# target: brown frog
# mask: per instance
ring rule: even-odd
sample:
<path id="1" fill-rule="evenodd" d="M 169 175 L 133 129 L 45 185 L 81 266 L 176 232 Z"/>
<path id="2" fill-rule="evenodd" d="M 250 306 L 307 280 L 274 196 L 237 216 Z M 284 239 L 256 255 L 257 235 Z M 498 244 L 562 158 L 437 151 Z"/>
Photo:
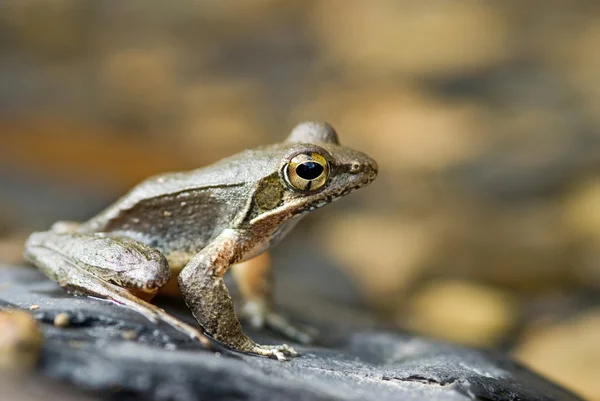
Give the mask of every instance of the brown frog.
<path id="1" fill-rule="evenodd" d="M 257 326 L 266 325 L 295 340 L 305 340 L 307 336 L 274 311 L 268 269 L 252 272 L 253 264 L 242 263 L 261 254 L 281 240 L 304 215 L 372 182 L 377 174 L 377 163 L 364 154 L 341 146 L 335 131 L 330 125 L 320 122 L 305 122 L 296 126 L 284 142 L 245 151 L 206 167 L 191 171 L 163 174 L 144 181 L 100 214 L 85 223 L 58 222 L 49 231 L 33 233 L 27 241 L 25 256 L 45 274 L 73 293 L 105 298 L 135 310 L 153 321 L 162 321 L 209 346 L 210 340 L 200 331 L 142 299 L 149 299 L 177 273 L 181 295 L 205 333 L 232 350 L 284 359 L 298 354 L 288 345 L 258 345 L 242 331 L 223 277 L 231 266 L 236 272 L 235 276 L 247 297 L 245 312 Z"/>

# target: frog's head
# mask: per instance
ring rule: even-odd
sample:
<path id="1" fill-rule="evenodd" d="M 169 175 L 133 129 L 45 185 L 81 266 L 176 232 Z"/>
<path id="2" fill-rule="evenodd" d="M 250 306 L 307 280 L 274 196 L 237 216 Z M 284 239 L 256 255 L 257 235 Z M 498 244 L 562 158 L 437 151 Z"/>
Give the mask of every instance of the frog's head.
<path id="1" fill-rule="evenodd" d="M 324 122 L 303 122 L 295 127 L 286 141 L 288 149 L 280 164 L 279 175 L 288 190 L 285 197 L 286 203 L 295 208 L 295 212 L 311 211 L 322 206 L 372 182 L 377 176 L 378 169 L 377 164 L 374 160 L 363 153 L 341 146 L 336 132 L 330 125 Z"/>

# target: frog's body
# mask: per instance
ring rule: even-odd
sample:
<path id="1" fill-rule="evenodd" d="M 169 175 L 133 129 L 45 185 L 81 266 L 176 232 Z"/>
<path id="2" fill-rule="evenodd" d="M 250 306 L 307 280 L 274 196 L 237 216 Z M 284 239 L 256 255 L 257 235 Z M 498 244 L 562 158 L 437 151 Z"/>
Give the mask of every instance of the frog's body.
<path id="1" fill-rule="evenodd" d="M 261 183 L 268 180 L 278 170 L 282 155 L 289 146 L 274 145 L 245 151 L 207 167 L 187 172 L 163 174 L 144 181 L 106 210 L 80 227 L 79 231 L 94 233 L 99 232 L 107 232 L 131 238 L 157 249 L 166 256 L 175 271 L 180 267 L 182 254 L 187 254 L 190 259 L 201 250 L 225 228 L 234 229 L 249 225 L 252 217 L 264 211 L 253 201 L 259 190 L 263 189 Z M 280 183 L 275 183 L 273 190 L 284 190 Z M 251 169 L 243 162 L 253 160 Z"/>
<path id="2" fill-rule="evenodd" d="M 375 162 L 363 154 L 340 146 L 334 130 L 325 123 L 303 123 L 294 129 L 288 140 L 282 143 L 245 151 L 207 167 L 187 172 L 163 174 L 144 181 L 103 212 L 83 224 L 57 223 L 51 231 L 32 234 L 26 245 L 26 257 L 50 277 L 74 292 L 108 298 L 132 308 L 154 320 L 162 320 L 209 345 L 207 339 L 196 329 L 170 316 L 160 309 L 134 296 L 132 292 L 152 295 L 166 283 L 174 272 L 179 273 L 179 286 L 183 297 L 204 330 L 211 336 L 232 349 L 284 359 L 284 355 L 295 355 L 289 346 L 259 346 L 242 332 L 222 277 L 231 265 L 238 264 L 236 277 L 246 289 L 247 311 L 258 325 L 266 324 L 297 340 L 307 339 L 303 333 L 295 329 L 273 311 L 267 270 L 258 281 L 248 265 L 240 263 L 260 254 L 283 238 L 305 213 L 322 206 L 373 180 L 378 172 Z"/>

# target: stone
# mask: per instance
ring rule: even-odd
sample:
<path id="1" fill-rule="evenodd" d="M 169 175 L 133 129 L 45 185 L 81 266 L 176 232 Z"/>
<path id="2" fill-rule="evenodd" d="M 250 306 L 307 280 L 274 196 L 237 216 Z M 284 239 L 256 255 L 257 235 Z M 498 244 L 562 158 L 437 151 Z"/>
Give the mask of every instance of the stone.
<path id="1" fill-rule="evenodd" d="M 171 400 L 175 401 L 224 399 L 239 400 L 362 400 L 367 399 L 390 400 L 406 399 L 425 400 L 467 400 L 482 399 L 496 401 L 522 400 L 535 401 L 575 401 L 579 398 L 497 352 L 472 349 L 443 343 L 384 329 L 375 323 L 367 324 L 362 312 L 356 309 L 344 310 L 341 306 L 333 307 L 323 300 L 315 297 L 304 301 L 306 315 L 317 309 L 322 316 L 328 316 L 327 324 L 320 324 L 321 337 L 318 346 L 296 346 L 302 356 L 287 362 L 237 354 L 222 350 L 217 353 L 206 350 L 168 327 L 153 324 L 132 311 L 109 302 L 83 297 L 70 296 L 35 270 L 18 266 L 4 266 L 0 271 L 0 282 L 10 284 L 0 291 L 0 307 L 27 308 L 32 304 L 41 305 L 33 314 L 42 327 L 45 339 L 39 373 L 111 399 L 156 400 Z M 190 315 L 179 304 L 160 304 L 167 310 L 185 320 L 191 321 Z M 52 323 L 58 313 L 69 313 L 71 324 L 68 328 L 55 328 Z M 259 341 L 272 344 L 282 340 L 263 332 L 250 334 Z M 123 333 L 134 329 L 138 335 L 137 340 L 123 340 Z M 280 301 L 284 306 L 289 302 L 284 296 Z"/>
<path id="2" fill-rule="evenodd" d="M 55 316 L 55 317 L 53 321 L 54 326 L 57 327 L 67 327 L 70 323 L 70 319 L 68 314 L 64 313 L 60 313 Z"/>

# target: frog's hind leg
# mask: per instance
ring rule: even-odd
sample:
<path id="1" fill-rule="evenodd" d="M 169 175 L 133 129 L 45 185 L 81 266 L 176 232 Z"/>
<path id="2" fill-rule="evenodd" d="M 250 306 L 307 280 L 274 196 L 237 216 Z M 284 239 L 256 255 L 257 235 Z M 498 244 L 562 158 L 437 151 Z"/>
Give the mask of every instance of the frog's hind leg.
<path id="1" fill-rule="evenodd" d="M 304 344 L 310 344 L 317 335 L 316 330 L 310 327 L 298 327 L 291 323 L 289 319 L 276 311 L 273 298 L 273 278 L 268 251 L 254 258 L 232 266 L 232 271 L 240 292 L 244 299 L 243 317 L 247 319 L 253 328 L 258 329 L 266 327 L 294 341 Z"/>
<path id="2" fill-rule="evenodd" d="M 82 234 L 64 230 L 57 232 L 53 231 L 33 233 L 28 239 L 25 248 L 25 259 L 37 266 L 45 274 L 70 292 L 111 300 L 132 309 L 154 322 L 162 321 L 202 343 L 205 347 L 212 348 L 212 343 L 201 331 L 167 314 L 164 310 L 137 297 L 132 293 L 144 293 L 152 295 L 171 278 L 167 261 L 161 253 L 154 249 L 131 239 L 106 237 L 100 234 Z"/>

